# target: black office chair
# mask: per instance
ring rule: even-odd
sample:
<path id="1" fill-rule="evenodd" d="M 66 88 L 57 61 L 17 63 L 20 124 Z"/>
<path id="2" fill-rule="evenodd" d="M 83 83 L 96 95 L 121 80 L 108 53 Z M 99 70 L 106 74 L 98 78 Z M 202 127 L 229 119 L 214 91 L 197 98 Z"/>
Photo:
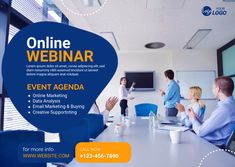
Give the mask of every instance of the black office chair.
<path id="1" fill-rule="evenodd" d="M 228 150 L 231 150 L 227 152 L 231 152 L 231 151 L 235 152 L 235 129 L 230 136 L 226 144 L 225 148 Z M 235 154 L 231 154 L 234 155 L 235 157 Z"/>

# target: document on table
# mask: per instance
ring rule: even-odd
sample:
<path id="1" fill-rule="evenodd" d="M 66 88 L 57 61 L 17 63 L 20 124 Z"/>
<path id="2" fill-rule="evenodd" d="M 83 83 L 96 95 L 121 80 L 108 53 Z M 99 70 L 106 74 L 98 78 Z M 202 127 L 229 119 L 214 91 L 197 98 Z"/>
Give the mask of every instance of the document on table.
<path id="1" fill-rule="evenodd" d="M 144 120 L 148 120 L 150 118 L 147 116 L 142 116 L 141 119 Z"/>
<path id="2" fill-rule="evenodd" d="M 184 126 L 179 126 L 165 125 L 159 125 L 158 129 L 161 130 L 168 130 L 168 131 L 172 130 L 176 130 L 183 131 L 183 132 L 189 130 L 189 128 Z"/>

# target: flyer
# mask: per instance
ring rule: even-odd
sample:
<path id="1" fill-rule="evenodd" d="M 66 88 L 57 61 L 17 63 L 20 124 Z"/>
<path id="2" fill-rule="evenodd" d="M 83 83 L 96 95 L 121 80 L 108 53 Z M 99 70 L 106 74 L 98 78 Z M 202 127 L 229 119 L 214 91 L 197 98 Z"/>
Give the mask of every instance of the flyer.
<path id="1" fill-rule="evenodd" d="M 1 96 L 0 133 L 0 167 L 141 167 L 145 166 L 150 167 L 160 166 L 175 167 L 234 167 L 235 161 L 235 93 L 234 89 L 235 77 L 235 0 L 229 0 L 74 0 L 0 0 L 0 58 L 1 62 L 0 91 Z"/>

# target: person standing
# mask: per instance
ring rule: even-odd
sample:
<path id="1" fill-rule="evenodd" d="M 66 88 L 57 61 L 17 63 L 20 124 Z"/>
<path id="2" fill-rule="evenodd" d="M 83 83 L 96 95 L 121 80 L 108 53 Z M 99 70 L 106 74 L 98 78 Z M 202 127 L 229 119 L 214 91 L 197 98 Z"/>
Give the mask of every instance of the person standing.
<path id="1" fill-rule="evenodd" d="M 161 96 L 165 97 L 164 98 L 164 105 L 166 109 L 165 115 L 168 116 L 176 116 L 178 113 L 178 111 L 176 107 L 176 104 L 180 102 L 180 88 L 176 81 L 174 79 L 174 73 L 170 68 L 168 71 L 167 69 L 164 73 L 168 87 L 166 91 L 166 92 L 160 89 Z"/>
<path id="2" fill-rule="evenodd" d="M 133 97 L 128 97 L 128 96 L 134 89 L 134 87 L 135 83 L 133 82 L 129 90 L 129 92 L 126 87 L 127 81 L 126 77 L 121 77 L 120 82 L 119 95 L 120 103 L 121 111 L 121 115 L 127 116 L 126 115 L 126 110 L 128 107 L 128 100 L 132 100 L 135 98 Z"/>

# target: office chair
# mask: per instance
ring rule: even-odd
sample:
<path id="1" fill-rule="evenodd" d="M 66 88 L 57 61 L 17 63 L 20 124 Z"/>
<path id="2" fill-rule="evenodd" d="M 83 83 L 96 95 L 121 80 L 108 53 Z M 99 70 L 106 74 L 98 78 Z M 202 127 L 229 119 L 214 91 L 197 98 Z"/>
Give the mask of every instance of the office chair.
<path id="1" fill-rule="evenodd" d="M 76 144 L 78 144 L 80 142 L 89 142 L 89 136 L 88 121 L 85 119 L 79 119 L 78 122 L 76 126 L 70 128 L 63 131 L 59 133 L 60 141 L 63 146 L 64 143 L 69 150 L 73 150 L 73 157 L 75 157 L 75 150 Z M 73 160 L 71 159 L 73 158 L 69 159 L 64 163 L 52 163 L 52 164 L 57 166 L 58 167 L 63 167 L 67 166 L 67 162 L 68 163 Z"/>
<path id="2" fill-rule="evenodd" d="M 155 116 L 157 114 L 158 106 L 154 104 L 148 103 L 144 103 L 136 105 L 135 106 L 136 116 L 148 116 L 150 112 L 150 111 L 154 112 Z"/>
<path id="3" fill-rule="evenodd" d="M 60 140 L 61 143 L 65 143 L 70 145 L 74 149 L 77 143 L 82 142 L 88 142 L 89 140 L 89 136 L 88 121 L 86 119 L 82 119 L 80 120 L 79 120 L 77 125 L 68 129 L 67 129 L 63 131 L 59 134 Z"/>
<path id="4" fill-rule="evenodd" d="M 40 131 L 17 130 L 16 130 L 14 131 L 1 131 L 0 134 L 0 166 L 3 167 L 33 167 L 46 167 L 46 163 L 32 163 L 20 161 L 18 155 L 19 150 L 18 149 L 19 145 L 26 142 L 32 143 L 33 142 L 39 142 L 43 143 L 44 141 L 44 132 Z"/>
<path id="5" fill-rule="evenodd" d="M 87 116 L 83 119 L 86 119 L 88 122 L 89 131 L 89 135 L 90 139 L 94 139 L 101 133 L 102 133 L 105 128 L 105 126 L 103 120 L 103 115 L 97 114 L 87 114 Z"/>
<path id="6" fill-rule="evenodd" d="M 65 146 L 71 147 L 68 149 L 75 150 L 75 146 L 80 142 L 89 142 L 92 137 L 94 139 L 104 130 L 103 117 L 102 115 L 94 114 L 87 114 L 83 119 L 79 120 L 77 125 L 72 128 L 69 129 L 64 131 L 59 134 L 61 144 L 65 143 L 67 145 Z M 58 167 L 62 167 L 66 166 L 66 163 L 52 163 Z M 72 159 L 67 161 L 67 163 L 71 161 Z M 75 156 L 75 151 L 73 156 L 74 158 Z"/>
<path id="7" fill-rule="evenodd" d="M 203 121 L 206 109 L 206 106 L 202 107 L 201 107 L 198 114 L 198 119 Z"/>
<path id="8" fill-rule="evenodd" d="M 79 142 L 89 142 L 89 139 L 94 139 L 104 130 L 105 126 L 103 122 L 103 115 L 95 114 L 87 114 L 87 115 L 83 117 L 83 119 L 79 121 L 79 122 L 76 126 L 65 131 L 61 133 L 60 134 L 60 140 L 61 142 L 65 142 L 69 144 L 72 144 L 73 148 Z"/>
<path id="9" fill-rule="evenodd" d="M 225 148 L 227 149 L 235 152 L 235 129 L 230 136 L 226 144 Z M 234 154 L 231 155 L 235 156 Z"/>

